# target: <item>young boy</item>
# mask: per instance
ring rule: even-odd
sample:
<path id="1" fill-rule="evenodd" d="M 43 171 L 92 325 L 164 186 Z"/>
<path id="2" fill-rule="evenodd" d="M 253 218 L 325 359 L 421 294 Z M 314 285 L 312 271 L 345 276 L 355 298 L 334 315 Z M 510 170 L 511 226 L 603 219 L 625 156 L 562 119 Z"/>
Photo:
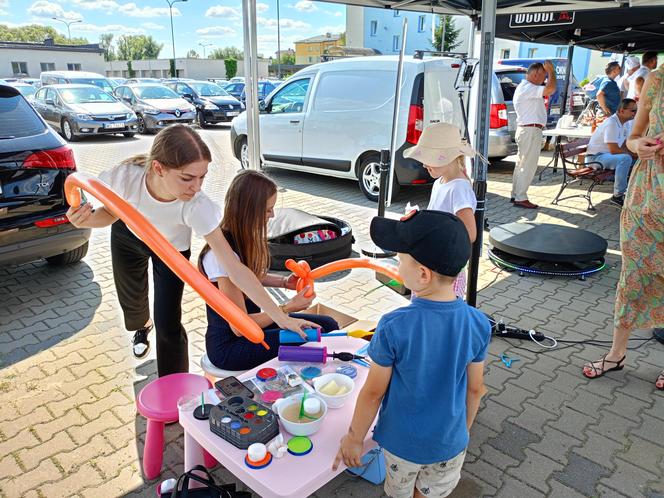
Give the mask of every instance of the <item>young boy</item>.
<path id="1" fill-rule="evenodd" d="M 363 450 L 363 441 L 380 407 L 380 413 L 372 438 L 383 447 L 387 470 L 385 493 L 392 498 L 448 496 L 457 485 L 469 438 L 468 431 L 474 421 L 481 398 L 486 391 L 483 381 L 483 371 L 491 330 L 487 317 L 455 296 L 453 285 L 456 276 L 466 264 L 470 255 L 469 233 L 461 220 L 451 213 L 425 210 L 411 212 L 399 221 L 385 218 L 373 218 L 370 231 L 373 241 L 383 249 L 395 251 L 399 254 L 399 272 L 406 286 L 417 294 L 410 304 L 382 317 L 368 351 L 373 363 L 367 379 L 359 395 L 348 434 L 342 439 L 333 469 L 342 461 L 349 467 L 359 466 Z"/>

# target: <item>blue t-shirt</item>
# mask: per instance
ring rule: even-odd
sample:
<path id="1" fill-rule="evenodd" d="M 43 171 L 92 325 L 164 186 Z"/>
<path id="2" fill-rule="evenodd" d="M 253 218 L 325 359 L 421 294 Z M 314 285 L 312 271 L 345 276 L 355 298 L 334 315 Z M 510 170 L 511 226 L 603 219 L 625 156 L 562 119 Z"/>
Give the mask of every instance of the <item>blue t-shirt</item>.
<path id="1" fill-rule="evenodd" d="M 616 82 L 608 77 L 605 76 L 601 81 L 599 86 L 599 90 L 604 92 L 605 99 L 607 107 L 611 110 L 614 114 L 617 110 L 621 101 L 621 93 L 619 88 Z"/>
<path id="2" fill-rule="evenodd" d="M 424 465 L 449 460 L 467 448 L 469 437 L 466 424 L 467 365 L 472 362 L 482 362 L 486 357 L 492 329 L 487 317 L 461 299 L 444 303 L 415 297 L 409 305 L 382 316 L 367 352 L 376 365 L 393 368 L 390 383 L 383 399 L 373 439 L 392 454 L 411 462 Z"/>

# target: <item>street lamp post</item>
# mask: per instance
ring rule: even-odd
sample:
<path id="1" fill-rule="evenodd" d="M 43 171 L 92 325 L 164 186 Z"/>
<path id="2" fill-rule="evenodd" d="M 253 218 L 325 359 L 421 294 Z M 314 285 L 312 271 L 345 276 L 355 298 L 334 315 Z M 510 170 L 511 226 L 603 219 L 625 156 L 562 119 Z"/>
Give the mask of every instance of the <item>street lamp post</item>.
<path id="1" fill-rule="evenodd" d="M 203 58 L 206 58 L 206 47 L 212 46 L 215 44 L 209 43 L 199 43 L 198 45 L 202 47 L 203 49 Z"/>
<path id="2" fill-rule="evenodd" d="M 178 2 L 185 2 L 189 0 L 166 0 L 169 6 L 170 20 L 172 40 L 172 42 L 173 64 L 175 64 L 175 57 L 176 59 L 175 52 L 174 32 L 173 19 L 172 8 L 173 4 L 177 3 Z M 172 76 L 176 76 L 176 73 L 175 75 Z"/>
<path id="3" fill-rule="evenodd" d="M 79 23 L 83 21 L 80 19 L 71 21 L 67 21 L 56 17 L 52 17 L 52 19 L 57 21 L 62 22 L 67 26 L 68 34 L 68 40 L 71 41 L 70 26 L 72 24 Z"/>
<path id="4" fill-rule="evenodd" d="M 280 37 L 280 11 L 279 0 L 276 0 L 277 16 L 277 49 L 278 47 L 277 54 L 277 75 L 278 79 L 281 79 L 281 60 Z"/>

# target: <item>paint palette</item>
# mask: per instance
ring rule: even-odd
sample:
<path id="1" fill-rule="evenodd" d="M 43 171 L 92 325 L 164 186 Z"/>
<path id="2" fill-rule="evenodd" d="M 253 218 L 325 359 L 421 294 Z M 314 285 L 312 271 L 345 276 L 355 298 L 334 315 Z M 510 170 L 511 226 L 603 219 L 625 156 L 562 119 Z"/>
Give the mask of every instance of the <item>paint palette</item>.
<path id="1" fill-rule="evenodd" d="M 232 396 L 212 408 L 209 419 L 210 430 L 217 435 L 240 449 L 247 449 L 252 443 L 261 443 L 266 444 L 279 434 L 278 418 L 272 410 L 266 406 L 251 399 L 240 396 Z"/>

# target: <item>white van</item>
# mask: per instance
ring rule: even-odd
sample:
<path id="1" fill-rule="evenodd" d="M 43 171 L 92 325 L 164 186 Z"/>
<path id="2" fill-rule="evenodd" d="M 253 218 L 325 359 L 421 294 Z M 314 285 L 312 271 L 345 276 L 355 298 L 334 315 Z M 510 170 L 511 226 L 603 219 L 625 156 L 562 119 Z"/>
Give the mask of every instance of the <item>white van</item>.
<path id="1" fill-rule="evenodd" d="M 379 150 L 390 148 L 398 56 L 376 56 L 336 60 L 310 66 L 296 73 L 261 102 L 260 127 L 262 163 L 264 167 L 274 167 L 357 180 L 361 190 L 368 199 L 377 200 L 379 187 Z M 462 128 L 461 104 L 454 86 L 460 61 L 450 58 L 428 58 L 423 60 L 409 57 L 404 59 L 402 96 L 398 124 L 394 192 L 402 185 L 428 184 L 433 180 L 419 162 L 403 158 L 403 151 L 417 143 L 425 123 L 448 122 Z M 497 135 L 492 128 L 489 148 L 499 146 L 498 156 L 508 156 L 511 143 L 502 95 L 498 90 L 496 97 L 502 107 L 492 106 L 492 126 L 502 132 Z M 246 112 L 232 120 L 231 145 L 235 156 L 247 167 L 248 161 Z"/>

